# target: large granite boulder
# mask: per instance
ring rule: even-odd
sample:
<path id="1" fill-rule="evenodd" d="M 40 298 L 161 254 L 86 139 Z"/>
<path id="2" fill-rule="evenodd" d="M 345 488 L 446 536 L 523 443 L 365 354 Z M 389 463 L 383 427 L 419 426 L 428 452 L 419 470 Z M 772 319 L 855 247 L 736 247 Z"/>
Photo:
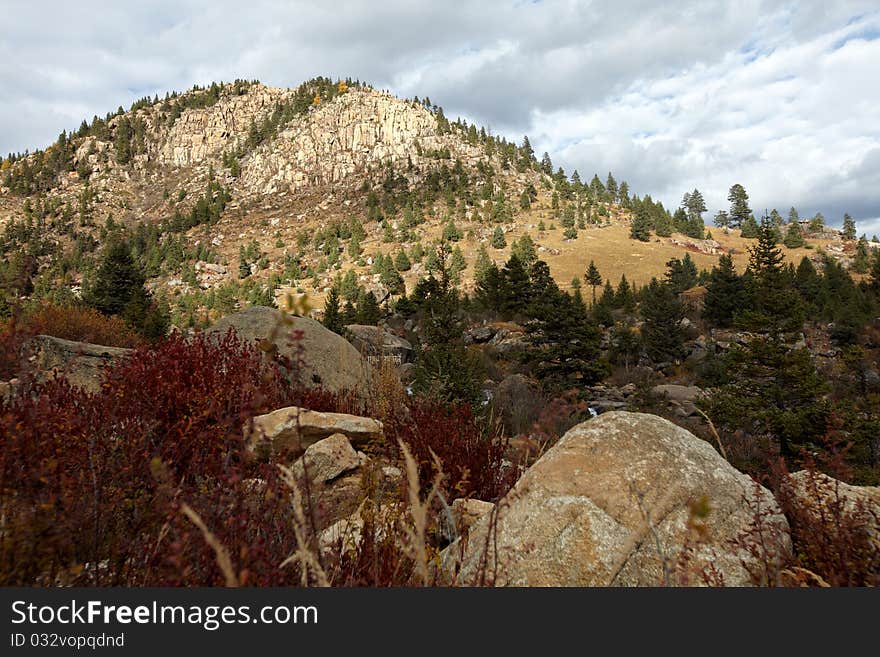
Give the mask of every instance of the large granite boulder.
<path id="1" fill-rule="evenodd" d="M 782 561 L 790 548 L 788 526 L 771 493 L 728 464 L 708 443 L 662 418 L 641 413 L 609 412 L 574 427 L 523 475 L 511 492 L 498 503 L 498 513 L 486 515 L 471 528 L 467 541 L 459 540 L 444 550 L 442 562 L 446 574 L 462 584 L 480 582 L 480 573 L 497 573 L 494 584 L 517 586 L 639 586 L 699 584 L 710 574 L 712 582 L 735 586 L 751 584 L 748 566 L 754 563 L 750 552 L 736 542 L 751 529 L 756 503 L 769 512 L 767 544 L 771 559 Z"/>
<path id="2" fill-rule="evenodd" d="M 386 329 L 376 326 L 352 324 L 345 327 L 349 335 L 352 344 L 370 363 L 378 365 L 381 359 L 390 359 L 394 364 L 400 365 L 409 361 L 412 353 L 412 346 L 410 342 L 392 333 Z"/>
<path id="3" fill-rule="evenodd" d="M 254 306 L 220 319 L 209 329 L 209 333 L 224 334 L 232 327 L 243 339 L 260 342 L 269 347 L 269 351 L 294 360 L 302 357 L 302 366 L 299 372 L 300 382 L 309 387 L 319 387 L 334 393 L 351 393 L 361 400 L 367 400 L 372 396 L 371 383 L 371 368 L 358 351 L 346 340 L 311 318 L 290 315 L 268 307 Z"/>
<path id="4" fill-rule="evenodd" d="M 105 368 L 128 356 L 133 350 L 125 348 L 106 346 L 67 340 L 46 335 L 38 335 L 28 341 L 24 348 L 33 365 L 36 381 L 46 381 L 57 375 L 65 378 L 73 385 L 92 392 L 100 391 Z"/>

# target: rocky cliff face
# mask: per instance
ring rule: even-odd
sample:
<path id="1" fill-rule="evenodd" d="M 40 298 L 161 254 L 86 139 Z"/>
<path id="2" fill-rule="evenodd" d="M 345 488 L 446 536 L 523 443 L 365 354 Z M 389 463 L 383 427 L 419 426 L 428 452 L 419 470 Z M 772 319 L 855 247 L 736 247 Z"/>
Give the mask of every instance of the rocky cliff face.
<path id="1" fill-rule="evenodd" d="M 271 142 L 262 146 L 245 161 L 238 187 L 256 194 L 270 194 L 285 189 L 297 190 L 317 183 L 337 183 L 355 174 L 388 162 L 411 161 L 417 169 L 423 168 L 433 151 L 448 148 L 466 163 L 477 162 L 482 152 L 449 135 L 439 134 L 435 117 L 422 106 L 373 90 L 349 92 L 329 103 L 320 105 L 294 121 Z"/>
<path id="2" fill-rule="evenodd" d="M 225 151 L 231 150 L 245 141 L 251 124 L 262 120 L 271 113 L 277 104 L 290 96 L 291 90 L 258 85 L 253 85 L 244 95 L 229 95 L 213 106 L 203 109 L 190 109 L 180 116 L 158 145 L 158 158 L 160 163 L 175 167 L 191 166 L 210 161 L 217 162 Z"/>

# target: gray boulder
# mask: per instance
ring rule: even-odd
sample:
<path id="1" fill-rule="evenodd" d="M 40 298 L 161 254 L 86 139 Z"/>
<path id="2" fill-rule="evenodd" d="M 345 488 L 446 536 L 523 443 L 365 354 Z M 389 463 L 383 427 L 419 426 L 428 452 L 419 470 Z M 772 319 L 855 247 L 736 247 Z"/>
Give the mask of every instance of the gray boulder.
<path id="1" fill-rule="evenodd" d="M 411 343 L 385 329 L 375 326 L 351 324 L 345 327 L 349 334 L 352 345 L 371 363 L 378 364 L 380 359 L 391 359 L 397 366 L 409 361 L 412 353 L 412 347 Z"/>
<path id="2" fill-rule="evenodd" d="M 441 558 L 445 574 L 462 584 L 479 582 L 480 572 L 497 573 L 494 584 L 514 586 L 639 586 L 700 584 L 706 572 L 730 587 L 751 584 L 748 565 L 755 565 L 751 553 L 736 542 L 751 528 L 755 504 L 768 511 L 766 539 L 770 559 L 782 561 L 790 548 L 788 526 L 771 493 L 731 466 L 706 442 L 660 417 L 640 413 L 608 412 L 573 428 L 523 475 L 510 493 L 499 501 L 497 514 L 483 517 L 472 526 L 466 541 L 460 539 L 445 549 Z"/>
<path id="3" fill-rule="evenodd" d="M 45 335 L 38 335 L 30 340 L 24 348 L 34 368 L 36 381 L 46 381 L 57 375 L 64 378 L 73 385 L 92 392 L 100 391 L 105 368 L 128 356 L 133 350 L 128 349 L 67 340 Z"/>
<path id="4" fill-rule="evenodd" d="M 223 335 L 232 327 L 242 339 L 263 343 L 269 351 L 295 360 L 300 356 L 298 347 L 302 348 L 302 365 L 299 375 L 300 381 L 308 387 L 319 387 L 334 393 L 351 393 L 361 400 L 371 399 L 371 369 L 363 357 L 347 340 L 327 329 L 317 321 L 306 317 L 294 316 L 268 307 L 254 306 L 220 319 L 209 329 L 207 333 Z"/>

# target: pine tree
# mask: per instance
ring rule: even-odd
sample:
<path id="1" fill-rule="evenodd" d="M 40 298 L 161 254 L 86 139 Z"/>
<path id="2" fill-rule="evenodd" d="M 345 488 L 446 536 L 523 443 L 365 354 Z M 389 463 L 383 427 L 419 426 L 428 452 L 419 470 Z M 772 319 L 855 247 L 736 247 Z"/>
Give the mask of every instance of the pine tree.
<path id="1" fill-rule="evenodd" d="M 500 299 L 500 311 L 504 317 L 511 318 L 520 313 L 524 310 L 529 298 L 530 281 L 528 272 L 522 263 L 516 255 L 511 255 L 501 272 L 502 284 Z"/>
<path id="2" fill-rule="evenodd" d="M 809 349 L 792 349 L 780 339 L 761 337 L 751 340 L 746 347 L 733 349 L 725 359 L 725 365 L 730 382 L 719 389 L 710 399 L 708 413 L 718 425 L 730 431 L 752 426 L 755 433 L 770 434 L 777 439 L 783 456 L 794 455 L 796 446 L 812 443 L 825 433 L 829 409 L 823 397 L 829 387 L 815 369 Z"/>
<path id="3" fill-rule="evenodd" d="M 758 244 L 750 250 L 749 271 L 751 275 L 749 292 L 753 306 L 751 310 L 741 315 L 741 322 L 748 328 L 776 333 L 800 330 L 803 320 L 803 307 L 799 297 L 790 293 L 794 283 L 788 269 L 784 264 L 784 256 L 776 244 L 773 228 L 768 222 L 764 222 L 758 231 Z"/>
<path id="4" fill-rule="evenodd" d="M 752 212 L 748 204 L 749 197 L 742 185 L 735 184 L 729 189 L 728 200 L 731 204 L 729 213 L 730 223 L 732 227 L 739 228 L 749 217 L 753 217 Z"/>
<path id="5" fill-rule="evenodd" d="M 403 272 L 411 270 L 412 265 L 405 251 L 402 248 L 398 253 L 395 258 L 395 267 L 399 272 Z"/>
<path id="6" fill-rule="evenodd" d="M 636 303 L 635 289 L 630 284 L 625 275 L 622 275 L 616 291 L 614 304 L 616 308 L 621 308 L 630 313 L 635 309 Z"/>
<path id="7" fill-rule="evenodd" d="M 478 283 L 485 277 L 493 262 L 490 257 L 485 246 L 481 244 L 477 254 L 474 266 L 475 278 L 475 282 Z"/>
<path id="8" fill-rule="evenodd" d="M 144 291 L 145 276 L 133 260 L 128 243 L 120 240 L 111 242 L 107 247 L 103 259 L 92 284 L 86 293 L 86 302 L 102 313 L 108 315 L 121 315 L 126 307 L 133 299 L 137 301 L 140 293 Z"/>
<path id="9" fill-rule="evenodd" d="M 759 234 L 759 226 L 753 215 L 749 214 L 741 223 L 741 236 L 744 238 L 757 238 Z"/>
<path id="10" fill-rule="evenodd" d="M 631 225 L 630 238 L 645 242 L 650 241 L 650 233 L 653 223 L 646 209 L 642 205 L 637 209 Z"/>
<path id="11" fill-rule="evenodd" d="M 853 261 L 852 268 L 856 273 L 863 274 L 867 273 L 870 267 L 870 253 L 867 239 L 864 235 L 858 240 L 856 252 Z"/>
<path id="12" fill-rule="evenodd" d="M 325 301 L 323 324 L 327 329 L 341 335 L 343 332 L 344 328 L 340 311 L 339 297 L 336 286 L 332 286 Z"/>
<path id="13" fill-rule="evenodd" d="M 716 213 L 714 220 L 714 224 L 719 227 L 727 229 L 730 225 L 730 217 L 727 211 L 721 210 Z"/>
<path id="14" fill-rule="evenodd" d="M 500 226 L 496 226 L 492 237 L 491 246 L 496 249 L 501 249 L 506 248 L 507 244 L 504 233 Z"/>
<path id="15" fill-rule="evenodd" d="M 853 218 L 846 212 L 843 219 L 843 226 L 842 231 L 844 239 L 851 241 L 856 239 L 856 224 Z"/>
<path id="16" fill-rule="evenodd" d="M 377 325 L 381 317 L 381 311 L 375 295 L 372 291 L 365 291 L 362 287 L 358 294 L 356 305 L 356 323 L 366 325 Z"/>
<path id="17" fill-rule="evenodd" d="M 784 237 L 783 244 L 788 248 L 800 248 L 804 246 L 805 242 L 802 229 L 799 222 L 795 221 L 787 226 L 787 230 Z"/>
<path id="18" fill-rule="evenodd" d="M 680 323 L 685 316 L 685 307 L 669 286 L 661 283 L 655 277 L 644 291 L 640 310 L 644 321 L 641 329 L 643 345 L 648 356 L 653 362 L 675 361 L 683 357 L 684 332 Z"/>
<path id="19" fill-rule="evenodd" d="M 596 288 L 602 285 L 603 280 L 601 275 L 593 260 L 591 260 L 588 268 L 585 274 L 584 279 L 587 284 L 591 286 L 592 290 L 592 303 L 596 304 Z"/>
<path id="20" fill-rule="evenodd" d="M 723 254 L 719 259 L 718 265 L 712 270 L 706 292 L 702 314 L 704 318 L 717 326 L 726 328 L 732 326 L 735 314 L 741 310 L 744 302 L 744 285 L 742 279 L 737 273 L 731 255 Z"/>
<path id="21" fill-rule="evenodd" d="M 511 247 L 511 254 L 516 254 L 526 268 L 530 268 L 537 259 L 537 251 L 534 242 L 528 233 L 524 233 L 521 238 L 513 243 Z"/>
<path id="22" fill-rule="evenodd" d="M 667 268 L 666 277 L 666 281 L 676 295 L 696 285 L 698 280 L 698 274 L 696 266 L 689 254 L 685 254 L 684 259 L 672 259 L 666 263 Z"/>

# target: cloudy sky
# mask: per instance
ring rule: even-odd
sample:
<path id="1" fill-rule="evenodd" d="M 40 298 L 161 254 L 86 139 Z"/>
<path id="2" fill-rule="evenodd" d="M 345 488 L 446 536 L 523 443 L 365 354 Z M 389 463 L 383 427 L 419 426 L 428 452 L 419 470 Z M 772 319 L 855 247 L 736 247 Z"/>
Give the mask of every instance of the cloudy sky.
<path id="1" fill-rule="evenodd" d="M 603 179 L 609 170 L 640 194 L 648 193 L 675 208 L 686 190 L 701 189 L 712 213 L 727 206 L 726 191 L 736 181 L 746 187 L 756 212 L 795 205 L 804 216 L 820 211 L 834 224 L 848 211 L 868 235 L 880 231 L 880 6 L 874 1 L 786 2 L 751 0 L 659 3 L 636 0 L 608 2 L 541 1 L 419 2 L 405 0 L 310 2 L 275 0 L 164 0 L 131 2 L 0 0 L 0 153 L 45 146 L 63 130 L 142 96 L 214 81 L 256 77 L 268 85 L 289 86 L 316 75 L 360 78 L 404 96 L 428 96 L 452 117 L 461 116 L 517 141 L 527 133 L 538 155 L 547 150 L 555 163 L 588 179 L 596 171 Z"/>

